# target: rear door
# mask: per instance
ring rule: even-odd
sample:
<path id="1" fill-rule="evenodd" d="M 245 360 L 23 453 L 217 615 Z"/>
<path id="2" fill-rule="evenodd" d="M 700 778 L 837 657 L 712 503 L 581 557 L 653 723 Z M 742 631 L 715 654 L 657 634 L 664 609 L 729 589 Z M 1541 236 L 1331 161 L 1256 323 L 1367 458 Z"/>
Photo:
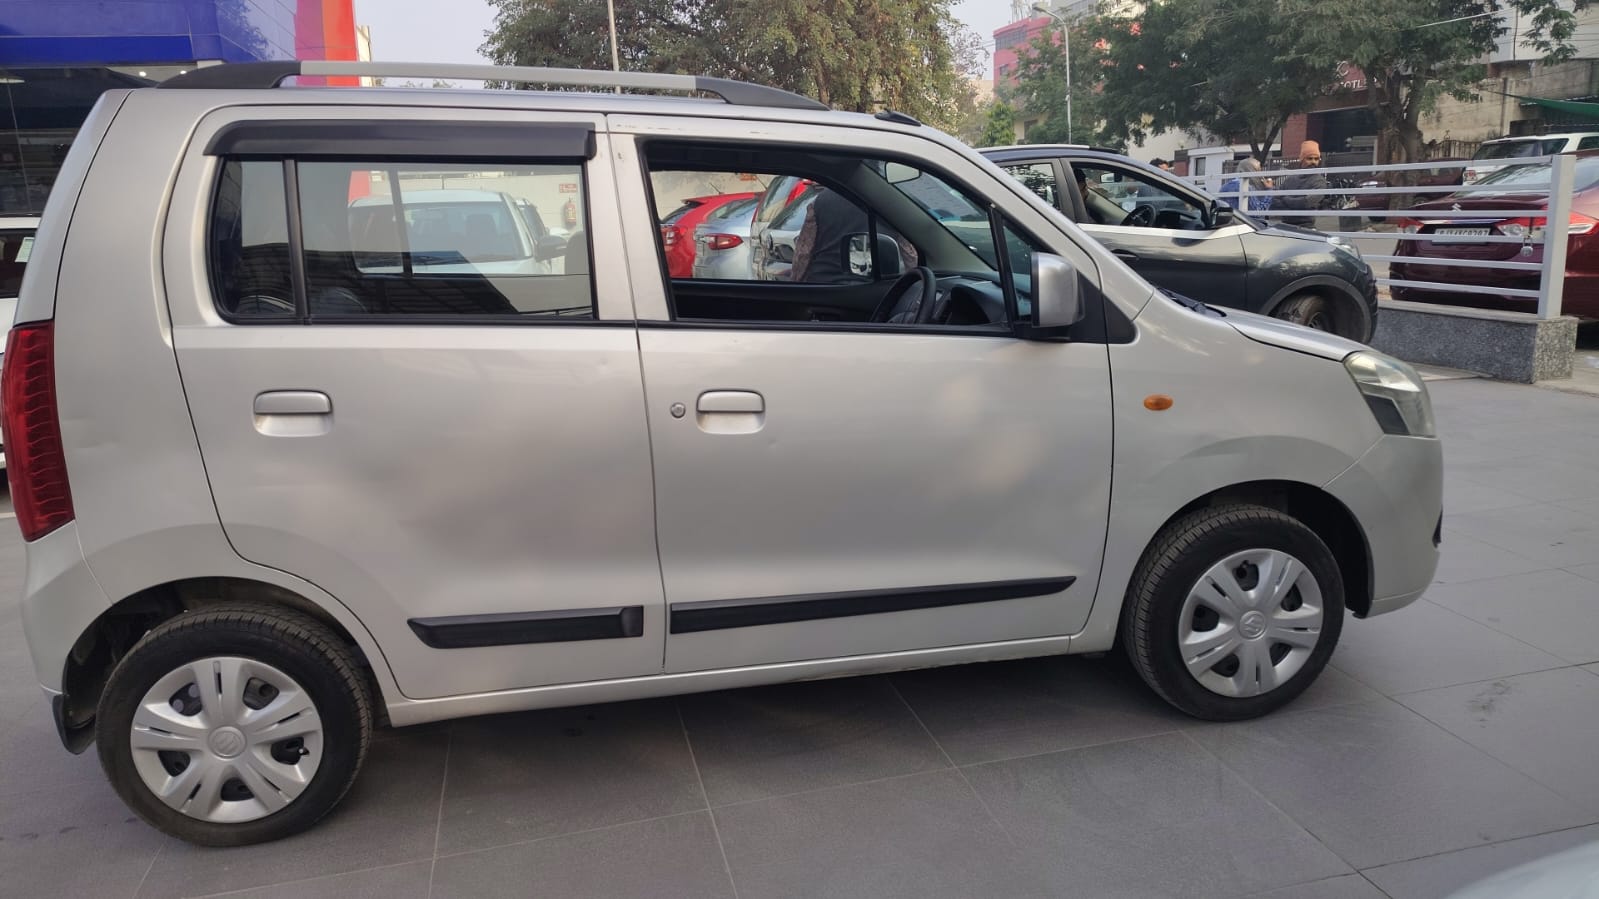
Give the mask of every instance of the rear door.
<path id="1" fill-rule="evenodd" d="M 281 107 L 220 110 L 205 120 L 182 167 L 174 208 L 209 210 L 195 221 L 177 216 L 166 233 L 165 262 L 176 353 L 221 522 L 240 556 L 312 581 L 347 605 L 375 635 L 406 696 L 420 698 L 656 673 L 662 666 L 664 619 L 654 536 L 649 454 L 636 336 L 627 281 L 619 266 L 589 263 L 617 256 L 620 233 L 609 159 L 601 117 L 512 112 Z M 512 218 L 521 202 L 554 221 L 569 200 L 579 209 L 560 275 L 529 267 Z M 504 195 L 504 215 L 449 207 L 454 197 Z"/>

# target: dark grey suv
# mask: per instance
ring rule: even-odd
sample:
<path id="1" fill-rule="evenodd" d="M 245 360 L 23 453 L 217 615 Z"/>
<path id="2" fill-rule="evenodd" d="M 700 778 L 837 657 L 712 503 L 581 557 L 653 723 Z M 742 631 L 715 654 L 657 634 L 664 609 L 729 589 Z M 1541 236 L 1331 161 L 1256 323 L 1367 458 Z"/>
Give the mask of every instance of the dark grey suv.
<path id="1" fill-rule="evenodd" d="M 1033 145 L 983 149 L 983 155 L 1023 182 L 1157 286 L 1211 304 L 1262 313 L 1364 342 L 1373 334 L 1377 312 L 1374 274 L 1352 245 L 1312 230 L 1254 220 L 1164 172 L 1116 153 L 1073 145 Z"/>

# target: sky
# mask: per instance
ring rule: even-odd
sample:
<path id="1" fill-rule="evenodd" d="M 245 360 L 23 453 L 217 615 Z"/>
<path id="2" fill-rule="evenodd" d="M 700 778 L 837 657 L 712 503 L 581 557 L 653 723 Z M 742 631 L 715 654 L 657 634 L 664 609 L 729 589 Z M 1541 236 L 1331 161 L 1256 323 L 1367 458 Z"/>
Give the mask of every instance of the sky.
<path id="1" fill-rule="evenodd" d="M 434 0 L 354 0 L 356 23 L 371 27 L 374 59 L 381 61 L 475 63 L 487 62 L 477 51 L 494 20 L 493 10 L 485 0 L 452 0 L 448 4 Z M 954 7 L 956 17 L 972 28 L 991 46 L 993 30 L 1009 21 L 1011 0 L 960 0 Z"/>

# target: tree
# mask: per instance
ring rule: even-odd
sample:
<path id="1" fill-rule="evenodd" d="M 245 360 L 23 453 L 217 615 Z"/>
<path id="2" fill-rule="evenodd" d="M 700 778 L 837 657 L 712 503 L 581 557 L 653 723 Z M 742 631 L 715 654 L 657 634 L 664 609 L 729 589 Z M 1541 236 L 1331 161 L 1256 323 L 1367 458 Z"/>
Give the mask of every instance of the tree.
<path id="1" fill-rule="evenodd" d="M 1013 144 L 1016 140 L 1014 128 L 1015 122 L 1014 111 L 1010 104 L 1000 100 L 995 100 L 989 106 L 985 122 L 980 135 L 977 140 L 977 146 L 1001 146 Z"/>
<path id="2" fill-rule="evenodd" d="M 1067 100 L 1067 49 L 1061 39 L 1061 29 L 1052 27 L 1038 37 L 1019 55 L 1016 85 L 1011 94 L 1018 108 L 1028 116 L 1041 114 L 1045 117 L 1028 131 L 1026 143 L 1091 142 L 1115 146 L 1121 143 L 1120 134 L 1106 131 L 1095 82 L 1097 66 L 1102 54 L 1087 38 L 1089 20 L 1080 20 L 1071 26 L 1071 121 L 1068 129 Z"/>
<path id="3" fill-rule="evenodd" d="M 952 18 L 949 0 L 775 0 L 761 5 L 739 0 L 616 0 L 618 50 L 623 70 L 679 72 L 749 80 L 812 96 L 835 108 L 858 111 L 889 107 L 945 128 L 953 128 L 972 95 L 964 74 L 977 66 L 982 42 Z M 495 63 L 607 69 L 611 67 L 606 8 L 590 0 L 489 0 L 499 12 L 482 50 Z"/>
<path id="4" fill-rule="evenodd" d="M 1486 72 L 1481 61 L 1507 33 L 1501 15 L 1514 8 L 1531 22 L 1520 36 L 1553 61 L 1571 56 L 1576 13 L 1554 0 L 1349 0 L 1282 0 L 1281 33 L 1277 39 L 1280 56 L 1330 69 L 1346 63 L 1359 68 L 1366 78 L 1368 103 L 1378 126 L 1380 162 L 1417 162 L 1422 156 L 1421 118 L 1444 93 L 1469 100 Z M 1592 0 L 1576 0 L 1575 11 L 1586 9 Z"/>
<path id="5" fill-rule="evenodd" d="M 1264 162 L 1290 116 L 1309 109 L 1334 81 L 1334 67 L 1306 57 L 1284 55 L 1279 49 L 1281 0 L 1154 0 L 1136 17 L 1105 17 L 1090 22 L 1086 30 L 1095 58 L 1088 74 L 1094 81 L 1106 136 L 1141 142 L 1148 134 L 1172 130 L 1203 131 L 1226 143 L 1247 143 L 1255 157 Z"/>

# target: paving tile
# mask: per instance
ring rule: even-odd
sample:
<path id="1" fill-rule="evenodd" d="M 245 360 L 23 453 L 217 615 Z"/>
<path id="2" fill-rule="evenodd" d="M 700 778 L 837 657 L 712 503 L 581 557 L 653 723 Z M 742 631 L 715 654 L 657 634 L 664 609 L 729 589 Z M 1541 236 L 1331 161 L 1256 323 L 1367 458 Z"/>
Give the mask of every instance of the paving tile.
<path id="1" fill-rule="evenodd" d="M 439 734 L 422 733 L 391 738 L 371 747 L 364 770 L 340 805 L 325 819 L 306 832 L 271 843 L 223 850 L 200 848 L 169 838 L 138 896 L 143 897 L 191 896 L 268 886 L 291 880 L 301 880 L 359 871 L 432 857 L 437 826 L 439 801 L 444 775 L 447 737 Z"/>
<path id="2" fill-rule="evenodd" d="M 740 899 L 847 897 L 906 897 L 1049 896 L 1037 874 L 986 812 L 959 772 L 941 771 L 719 808 L 714 812 Z"/>
<path id="3" fill-rule="evenodd" d="M 1564 666 L 1568 662 L 1424 599 L 1396 612 L 1345 625 L 1331 664 L 1386 695 L 1473 682 Z"/>
<path id="4" fill-rule="evenodd" d="M 1030 755 L 1169 732 L 1192 722 L 1158 698 L 1118 656 L 1098 659 L 1059 657 L 942 668 L 895 675 L 895 684 L 957 765 Z"/>
<path id="5" fill-rule="evenodd" d="M 433 899 L 477 899 L 494 896 L 591 897 L 655 899 L 715 899 L 734 895 L 709 812 L 700 812 L 439 858 L 434 872 Z"/>
<path id="6" fill-rule="evenodd" d="M 439 836 L 440 854 L 501 845 L 698 810 L 707 807 L 678 712 L 671 699 L 551 710 L 459 721 L 452 726 L 450 766 Z"/>
<path id="7" fill-rule="evenodd" d="M 710 804 L 720 805 L 949 767 L 944 755 L 885 677 L 826 680 L 681 697 L 679 703 Z"/>
<path id="8" fill-rule="evenodd" d="M 1561 658 L 1570 663 L 1589 663 L 1599 661 L 1599 584 L 1569 572 L 1554 569 L 1534 573 L 1435 587 L 1427 594 L 1431 601 Z"/>
<path id="9" fill-rule="evenodd" d="M 1188 732 L 1270 800 L 1348 862 L 1362 868 L 1590 823 L 1599 819 L 1499 761 L 1470 746 L 1403 706 L 1388 701 L 1271 716 L 1251 722 L 1206 727 Z"/>
<path id="10" fill-rule="evenodd" d="M 428 899 L 432 860 L 424 860 L 402 864 L 307 880 L 297 880 L 260 888 L 219 894 L 229 899 Z"/>
<path id="11" fill-rule="evenodd" d="M 1054 876 L 1056 886 L 1086 895 L 1145 894 L 1232 895 L 1349 873 L 1350 867 L 1185 735 L 1171 734 L 1126 742 L 980 765 L 963 770 L 1000 824 Z"/>
<path id="12" fill-rule="evenodd" d="M 1438 568 L 1433 580 L 1433 585 L 1460 583 L 1490 578 L 1548 570 L 1549 566 L 1473 538 L 1451 528 L 1445 527 Z"/>
<path id="13" fill-rule="evenodd" d="M 1542 504 L 1458 515 L 1446 513 L 1445 526 L 1478 540 L 1552 567 L 1589 564 L 1599 556 L 1599 517 L 1548 502 Z M 1592 471 L 1583 473 L 1583 479 L 1599 485 L 1599 479 Z M 1568 476 L 1551 471 L 1551 480 Z"/>
<path id="14" fill-rule="evenodd" d="M 35 686 L 24 701 L 6 703 L 16 709 L 10 719 L 0 718 L 0 775 L 0 804 L 5 801 L 4 797 L 46 789 L 55 789 L 78 784 L 104 783 L 104 776 L 94 747 L 76 756 L 63 748 L 48 706 Z"/>
<path id="15" fill-rule="evenodd" d="M 166 840 L 131 813 L 106 783 L 52 788 L 35 793 L 12 796 L 0 802 L 0 892 L 8 896 L 75 897 L 132 895 Z"/>
<path id="16" fill-rule="evenodd" d="M 1308 883 L 1299 884 L 1252 895 L 1255 899 L 1389 899 L 1384 893 L 1359 874 L 1351 874 Z"/>
<path id="17" fill-rule="evenodd" d="M 1465 462 L 1452 467 L 1452 473 L 1467 480 L 1485 482 L 1536 501 L 1549 503 L 1599 497 L 1599 479 L 1594 478 L 1592 466 L 1563 458 L 1533 455 L 1536 464 L 1529 464 L 1529 456 L 1524 447 L 1518 457 Z M 1448 442 L 1445 437 L 1445 455 L 1449 455 Z"/>
<path id="18" fill-rule="evenodd" d="M 1395 699 L 1487 753 L 1522 772 L 1599 816 L 1599 717 L 1599 680 L 1582 670 L 1570 668 L 1506 678 L 1490 682 L 1404 695 Z"/>
<path id="19" fill-rule="evenodd" d="M 1451 513 L 1470 513 L 1526 505 L 1539 501 L 1492 484 L 1454 476 L 1446 469 L 1443 499 L 1443 508 Z M 1453 444 L 1446 444 L 1446 457 L 1452 455 Z"/>
<path id="20" fill-rule="evenodd" d="M 1364 875 L 1394 899 L 1441 899 L 1460 889 L 1499 872 L 1599 839 L 1599 827 L 1589 826 L 1488 845 L 1365 870 Z"/>

